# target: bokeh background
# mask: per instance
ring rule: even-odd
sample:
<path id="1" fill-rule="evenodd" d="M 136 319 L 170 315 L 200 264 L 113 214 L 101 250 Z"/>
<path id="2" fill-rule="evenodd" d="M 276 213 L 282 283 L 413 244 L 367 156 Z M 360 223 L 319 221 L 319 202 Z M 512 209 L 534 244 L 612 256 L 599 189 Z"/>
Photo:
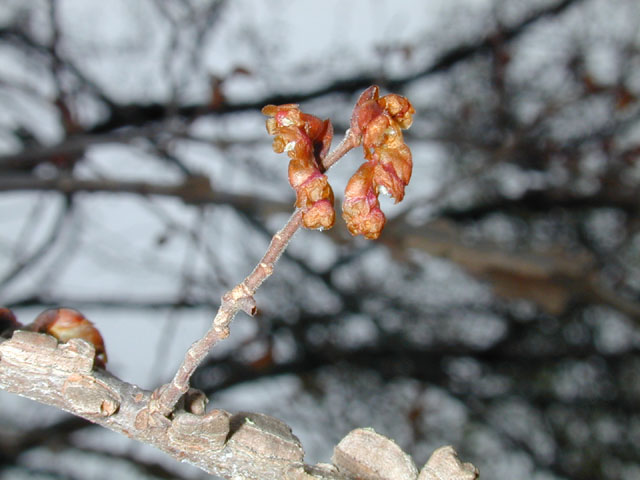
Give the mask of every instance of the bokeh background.
<path id="1" fill-rule="evenodd" d="M 287 182 L 287 157 L 273 153 L 260 110 L 267 103 L 300 103 L 304 111 L 333 120 L 337 142 L 348 126 L 351 109 L 360 92 L 371 84 L 410 97 L 418 113 L 405 139 L 413 150 L 414 174 L 403 203 L 382 202 L 390 220 L 378 242 L 350 238 L 342 221 L 328 232 L 299 232 L 258 296 L 258 317 L 237 316 L 230 338 L 215 348 L 192 382 L 210 396 L 211 405 L 236 412 L 247 409 L 275 415 L 291 425 L 304 444 L 309 462 L 328 461 L 333 447 L 352 427 L 369 426 L 397 441 L 421 466 L 436 447 L 453 443 L 463 459 L 478 465 L 483 479 L 640 479 L 640 3 L 636 0 L 269 1 L 245 0 L 3 0 L 0 6 L 0 304 L 13 309 L 25 324 L 48 306 L 76 307 L 94 321 L 105 337 L 110 372 L 150 390 L 171 378 L 186 348 L 207 329 L 224 291 L 248 274 L 291 211 L 294 195 Z M 0 392 L 0 479 L 208 478 L 201 471 L 174 462 L 156 451 L 43 406 Z M 339 201 L 346 181 L 362 160 L 354 150 L 329 173 Z"/>

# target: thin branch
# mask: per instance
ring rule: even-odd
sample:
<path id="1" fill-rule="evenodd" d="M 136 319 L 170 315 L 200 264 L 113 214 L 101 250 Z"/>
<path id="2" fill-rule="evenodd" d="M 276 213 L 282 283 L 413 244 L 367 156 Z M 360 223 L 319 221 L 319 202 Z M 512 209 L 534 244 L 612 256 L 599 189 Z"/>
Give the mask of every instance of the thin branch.
<path id="1" fill-rule="evenodd" d="M 71 204 L 69 200 L 65 198 L 65 203 L 61 208 L 53 227 L 46 239 L 41 243 L 39 247 L 32 252 L 28 257 L 20 259 L 0 278 L 0 289 L 2 289 L 11 282 L 15 280 L 24 270 L 32 266 L 49 252 L 55 246 L 56 242 L 64 232 L 64 227 L 67 223 L 69 219 L 71 211 Z"/>
<path id="2" fill-rule="evenodd" d="M 138 195 L 149 195 L 168 196 L 180 198 L 186 203 L 199 205 L 204 204 L 230 204 L 243 211 L 274 212 L 281 212 L 286 211 L 291 207 L 288 203 L 264 199 L 249 195 L 239 194 L 217 191 L 212 190 L 209 178 L 203 175 L 196 175 L 186 176 L 181 183 L 167 184 L 111 179 L 79 179 L 72 176 L 61 176 L 54 178 L 39 178 L 28 175 L 5 175 L 0 177 L 0 191 L 53 191 L 65 194 L 73 194 L 81 192 L 97 192 L 130 193 Z"/>
<path id="3" fill-rule="evenodd" d="M 250 275 L 223 296 L 221 305 L 210 328 L 201 339 L 194 343 L 188 350 L 182 363 L 171 382 L 158 389 L 154 404 L 150 406 L 150 413 L 157 412 L 166 416 L 171 412 L 178 401 L 187 391 L 189 387 L 189 380 L 195 370 L 215 344 L 229 336 L 229 324 L 240 309 L 252 316 L 257 312 L 257 306 L 253 297 L 257 289 L 272 273 L 275 264 L 293 236 L 302 224 L 302 210 L 296 210 L 287 223 L 272 239 L 266 253 Z"/>
<path id="4" fill-rule="evenodd" d="M 537 9 L 512 26 L 503 28 L 498 32 L 490 32 L 481 40 L 460 45 L 447 50 L 437 57 L 434 62 L 418 72 L 405 76 L 383 81 L 376 75 L 358 75 L 342 80 L 338 80 L 313 90 L 285 92 L 243 103 L 223 103 L 214 110 L 210 107 L 203 108 L 203 105 L 185 105 L 178 108 L 177 114 L 181 117 L 191 119 L 208 114 L 222 115 L 232 113 L 258 110 L 267 104 L 300 103 L 328 95 L 339 94 L 351 95 L 373 84 L 381 83 L 390 90 L 398 90 L 412 82 L 431 75 L 445 71 L 462 62 L 484 53 L 491 51 L 496 34 L 500 35 L 506 43 L 516 39 L 528 31 L 529 27 L 546 18 L 561 14 L 568 9 L 585 0 L 563 0 L 544 8 Z M 104 122 L 100 123 L 89 129 L 90 133 L 103 133 L 113 131 L 125 126 L 141 125 L 166 118 L 166 110 L 164 105 L 156 104 L 130 104 L 126 105 L 111 106 L 109 115 Z M 0 29 L 0 39 L 5 37 L 13 38 L 13 32 Z"/>
<path id="5" fill-rule="evenodd" d="M 156 390 L 153 395 L 149 407 L 149 415 L 159 414 L 165 416 L 169 415 L 179 400 L 189 390 L 189 381 L 195 370 L 215 344 L 229 336 L 229 325 L 239 310 L 243 310 L 247 314 L 253 316 L 257 311 L 257 306 L 253 296 L 262 283 L 272 274 L 275 264 L 286 248 L 293 236 L 302 224 L 302 210 L 297 209 L 292 215 L 284 227 L 274 235 L 266 252 L 252 272 L 240 283 L 223 295 L 222 302 L 211 326 L 204 336 L 190 347 L 185 356 L 172 381 Z M 359 139 L 348 129 L 345 136 L 338 146 L 326 156 L 323 162 L 323 168 L 327 170 L 349 151 L 359 144 Z"/>

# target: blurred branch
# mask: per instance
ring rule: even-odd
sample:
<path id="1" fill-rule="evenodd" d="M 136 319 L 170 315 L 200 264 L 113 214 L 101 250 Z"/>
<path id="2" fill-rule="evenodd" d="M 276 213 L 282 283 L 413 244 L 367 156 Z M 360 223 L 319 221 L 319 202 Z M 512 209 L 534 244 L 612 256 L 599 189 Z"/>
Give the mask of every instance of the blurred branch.
<path id="1" fill-rule="evenodd" d="M 283 202 L 269 200 L 256 196 L 213 191 L 208 177 L 201 175 L 186 176 L 181 184 L 161 184 L 155 183 L 108 179 L 92 180 L 79 179 L 72 176 L 61 176 L 54 178 L 39 178 L 27 175 L 5 175 L 0 178 L 0 191 L 52 191 L 61 193 L 66 195 L 84 192 L 92 193 L 96 192 L 129 193 L 144 196 L 148 195 L 169 196 L 181 199 L 186 203 L 199 205 L 206 204 L 216 204 L 231 205 L 240 210 L 244 211 L 266 213 L 277 213 L 291 210 L 291 205 Z"/>
<path id="2" fill-rule="evenodd" d="M 0 289 L 12 281 L 25 270 L 33 266 L 36 262 L 42 258 L 54 247 L 57 239 L 61 236 L 64 231 L 64 227 L 69 218 L 71 210 L 71 203 L 67 197 L 64 204 L 60 209 L 59 213 L 48 236 L 43 240 L 38 248 L 24 258 L 16 258 L 13 266 L 8 269 L 0 279 Z"/>
<path id="3" fill-rule="evenodd" d="M 397 224 L 385 231 L 384 241 L 390 248 L 401 251 L 412 248 L 422 250 L 436 256 L 450 259 L 475 276 L 490 282 L 496 294 L 508 298 L 523 298 L 533 301 L 551 314 L 562 314 L 568 307 L 570 302 L 579 299 L 589 302 L 595 301 L 606 304 L 637 320 L 640 319 L 640 304 L 625 298 L 602 284 L 592 256 L 587 252 L 569 253 L 560 248 L 537 251 L 521 249 L 510 252 L 502 246 L 488 242 L 482 244 L 465 241 L 458 227 L 451 221 L 439 220 L 418 227 L 402 224 Z"/>
<path id="4" fill-rule="evenodd" d="M 116 104 L 103 93 L 101 88 L 87 77 L 69 58 L 62 58 L 56 50 L 56 45 L 44 45 L 33 39 L 23 29 L 10 26 L 0 28 L 0 39 L 11 45 L 15 46 L 30 54 L 34 54 L 46 57 L 56 65 L 57 74 L 61 70 L 65 70 L 69 72 L 77 79 L 101 101 L 110 109 L 117 108 Z M 55 6 L 55 2 L 50 2 L 53 9 Z M 54 25 L 50 25 L 54 31 L 57 27 Z M 63 93 L 58 90 L 58 94 Z"/>
<path id="5" fill-rule="evenodd" d="M 65 418 L 52 424 L 42 427 L 37 427 L 22 431 L 18 431 L 0 432 L 0 457 L 4 463 L 15 463 L 19 456 L 33 448 L 42 446 L 50 443 L 57 446 L 65 439 L 75 432 L 93 425 L 86 420 L 75 416 L 65 416 Z"/>
<path id="6" fill-rule="evenodd" d="M 595 208 L 612 208 L 619 209 L 630 215 L 638 215 L 640 211 L 640 203 L 637 198 L 637 193 L 632 186 L 616 185 L 615 188 L 603 188 L 593 194 L 578 194 L 567 189 L 546 189 L 542 191 L 531 190 L 526 192 L 521 196 L 515 199 L 501 197 L 483 202 L 479 202 L 470 207 L 459 209 L 448 208 L 441 211 L 441 216 L 455 221 L 470 220 L 476 220 L 498 212 L 508 213 L 547 212 L 553 208 L 580 211 Z"/>
<path id="7" fill-rule="evenodd" d="M 496 33 L 488 33 L 484 39 L 453 48 L 443 53 L 424 69 L 413 74 L 383 81 L 377 76 L 363 75 L 333 82 L 317 89 L 305 92 L 284 92 L 280 94 L 272 95 L 250 102 L 230 104 L 222 103 L 213 108 L 203 108 L 203 105 L 193 105 L 181 106 L 176 109 L 177 116 L 192 119 L 207 114 L 221 115 L 246 111 L 256 111 L 268 104 L 300 103 L 327 95 L 339 93 L 351 95 L 373 84 L 380 83 L 392 90 L 398 90 L 410 83 L 421 78 L 444 71 L 461 62 L 481 53 L 491 52 L 495 43 Z M 104 133 L 126 126 L 140 126 L 166 117 L 166 106 L 162 104 L 140 105 L 125 105 L 111 106 L 109 118 L 89 129 L 90 133 Z M 531 13 L 511 27 L 503 27 L 498 33 L 505 42 L 516 39 L 538 21 L 561 13 L 584 0 L 565 0 Z"/>
<path id="8" fill-rule="evenodd" d="M 99 145 L 117 143 L 122 143 L 159 132 L 159 127 L 148 126 L 139 128 L 99 135 L 77 134 L 69 136 L 57 144 L 46 146 L 34 146 L 15 153 L 0 155 L 0 170 L 25 170 L 30 169 L 41 163 L 50 162 L 57 157 L 76 158 L 81 158 L 89 147 Z"/>
<path id="9" fill-rule="evenodd" d="M 537 398 L 539 402 L 548 405 L 554 403 L 580 406 L 580 400 L 564 401 L 557 396 L 546 395 L 540 390 L 529 392 L 537 388 L 533 378 L 547 374 L 564 362 L 583 360 L 589 360 L 597 355 L 612 366 L 628 360 L 627 352 L 605 354 L 592 347 L 571 346 L 565 345 L 536 350 L 520 344 L 517 350 L 512 347 L 518 342 L 508 334 L 506 339 L 487 347 L 460 344 L 446 345 L 410 345 L 405 339 L 388 342 L 374 342 L 370 345 L 350 347 L 327 342 L 320 345 L 307 341 L 299 349 L 299 355 L 289 361 L 265 363 L 255 363 L 241 359 L 233 352 L 223 356 L 212 358 L 206 362 L 196 383 L 198 388 L 211 395 L 240 384 L 281 375 L 307 375 L 323 368 L 341 366 L 347 370 L 355 368 L 371 370 L 387 381 L 401 377 L 419 380 L 431 385 L 438 385 L 444 388 L 450 388 L 451 377 L 442 364 L 450 360 L 472 358 L 483 365 L 494 375 L 511 371 L 513 377 L 520 379 L 512 383 L 518 393 L 527 393 L 527 398 Z M 633 403 L 607 397 L 600 399 L 584 399 L 583 408 L 600 404 L 609 406 L 618 401 L 621 408 L 633 410 Z M 205 379 L 215 378 L 213 385 Z M 311 330 L 314 323 L 310 323 L 306 330 Z M 514 376 L 512 371 L 519 372 Z"/>

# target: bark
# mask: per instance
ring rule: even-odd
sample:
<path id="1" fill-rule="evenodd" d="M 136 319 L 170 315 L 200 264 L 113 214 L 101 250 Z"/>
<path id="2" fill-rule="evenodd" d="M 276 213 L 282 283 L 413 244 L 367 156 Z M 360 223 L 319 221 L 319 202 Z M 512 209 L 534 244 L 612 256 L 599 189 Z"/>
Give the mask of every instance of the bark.
<path id="1" fill-rule="evenodd" d="M 94 368 L 95 349 L 81 338 L 60 344 L 49 335 L 16 330 L 11 339 L 0 342 L 0 388 L 63 410 L 162 450 L 180 461 L 191 463 L 209 473 L 232 479 L 345 480 L 349 479 L 392 480 L 440 479 L 477 479 L 477 470 L 470 464 L 460 462 L 452 447 L 443 447 L 435 452 L 419 474 L 412 459 L 392 441 L 370 429 L 358 429 L 350 432 L 334 450 L 333 464 L 304 465 L 304 449 L 289 427 L 278 419 L 258 413 L 232 413 L 216 409 L 205 412 L 205 397 L 198 392 L 190 391 L 170 416 L 150 419 L 146 414 L 151 392 L 118 379 L 105 370 Z"/>

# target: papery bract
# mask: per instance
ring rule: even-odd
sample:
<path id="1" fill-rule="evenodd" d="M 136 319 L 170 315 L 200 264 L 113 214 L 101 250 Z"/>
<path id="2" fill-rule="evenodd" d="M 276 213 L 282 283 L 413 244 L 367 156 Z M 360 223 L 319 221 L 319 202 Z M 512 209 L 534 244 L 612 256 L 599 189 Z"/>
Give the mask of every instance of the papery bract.
<path id="1" fill-rule="evenodd" d="M 351 121 L 351 130 L 363 146 L 366 161 L 349 181 L 345 193 L 345 200 L 343 204 L 343 216 L 351 233 L 355 235 L 362 234 L 367 238 L 373 239 L 379 236 L 385 222 L 385 217 L 379 207 L 378 193 L 388 193 L 397 203 L 403 199 L 405 188 L 410 180 L 413 166 L 411 152 L 404 142 L 402 131 L 410 126 L 415 111 L 408 99 L 393 93 L 379 98 L 379 90 L 377 86 L 373 86 L 364 91 L 355 105 Z"/>
<path id="2" fill-rule="evenodd" d="M 335 221 L 334 200 L 333 192 L 323 171 L 322 162 L 330 147 L 333 134 L 332 126 L 329 120 L 323 120 L 301 112 L 297 104 L 286 104 L 278 106 L 268 105 L 262 109 L 262 113 L 270 117 L 266 122 L 267 131 L 274 136 L 273 149 L 276 153 L 286 152 L 291 159 L 288 170 L 289 181 L 296 194 L 296 206 L 302 209 L 302 220 L 304 227 L 312 229 L 327 229 L 332 227 Z"/>

